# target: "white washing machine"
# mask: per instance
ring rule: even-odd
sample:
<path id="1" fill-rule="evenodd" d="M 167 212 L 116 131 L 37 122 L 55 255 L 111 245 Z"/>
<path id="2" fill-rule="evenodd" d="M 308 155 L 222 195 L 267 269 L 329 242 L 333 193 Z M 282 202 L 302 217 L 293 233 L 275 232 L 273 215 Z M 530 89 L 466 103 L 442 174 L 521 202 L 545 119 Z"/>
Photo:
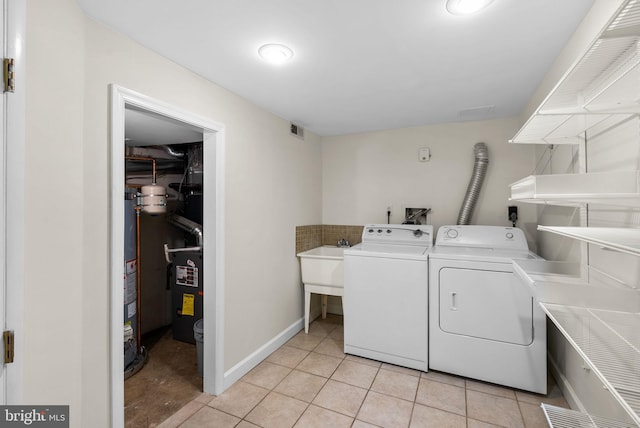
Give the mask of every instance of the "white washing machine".
<path id="1" fill-rule="evenodd" d="M 543 394 L 547 392 L 546 341 L 546 316 L 538 305 L 530 288 L 520 282 L 513 273 L 512 259 L 540 259 L 530 252 L 523 232 L 517 228 L 493 226 L 466 226 L 443 226 L 438 231 L 436 243 L 429 256 L 430 273 L 429 294 L 429 368 L 493 383 Z"/>
<path id="2" fill-rule="evenodd" d="M 344 352 L 380 361 L 424 371 L 428 371 L 428 255 L 433 243 L 433 225 L 408 225 L 370 224 L 363 229 L 362 243 L 344 250 L 344 291 L 343 302 L 344 324 Z"/>

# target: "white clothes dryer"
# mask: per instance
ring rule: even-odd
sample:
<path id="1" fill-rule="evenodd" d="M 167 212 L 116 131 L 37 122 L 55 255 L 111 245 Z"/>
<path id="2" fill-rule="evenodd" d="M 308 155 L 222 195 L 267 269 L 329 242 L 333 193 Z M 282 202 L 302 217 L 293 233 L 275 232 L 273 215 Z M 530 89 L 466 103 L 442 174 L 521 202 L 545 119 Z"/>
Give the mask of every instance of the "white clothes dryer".
<path id="1" fill-rule="evenodd" d="M 372 224 L 364 226 L 362 243 L 344 250 L 344 290 L 343 301 L 344 323 L 344 352 L 380 361 L 424 371 L 428 371 L 428 254 L 433 242 L 433 225 Z"/>
<path id="2" fill-rule="evenodd" d="M 438 231 L 436 243 L 429 256 L 430 273 L 429 294 L 429 368 L 484 381 L 543 394 L 547 391 L 546 343 L 546 316 L 538 304 L 530 288 L 520 282 L 513 273 L 512 259 L 540 259 L 529 250 L 524 234 L 520 229 L 510 227 L 465 225 L 461 226 L 442 226 Z"/>

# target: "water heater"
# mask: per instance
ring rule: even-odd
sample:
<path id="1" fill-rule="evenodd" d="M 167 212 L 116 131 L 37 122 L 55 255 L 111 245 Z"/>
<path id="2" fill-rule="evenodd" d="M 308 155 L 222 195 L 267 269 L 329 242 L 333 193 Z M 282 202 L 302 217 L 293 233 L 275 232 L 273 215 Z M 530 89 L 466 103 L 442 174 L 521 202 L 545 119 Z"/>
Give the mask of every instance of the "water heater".
<path id="1" fill-rule="evenodd" d="M 138 325 L 137 324 L 137 272 L 138 266 L 136 240 L 136 194 L 131 192 L 125 192 L 125 206 L 124 263 L 124 283 L 123 285 L 124 293 L 124 365 L 125 369 L 133 363 L 136 357 L 138 351 L 137 336 Z"/>

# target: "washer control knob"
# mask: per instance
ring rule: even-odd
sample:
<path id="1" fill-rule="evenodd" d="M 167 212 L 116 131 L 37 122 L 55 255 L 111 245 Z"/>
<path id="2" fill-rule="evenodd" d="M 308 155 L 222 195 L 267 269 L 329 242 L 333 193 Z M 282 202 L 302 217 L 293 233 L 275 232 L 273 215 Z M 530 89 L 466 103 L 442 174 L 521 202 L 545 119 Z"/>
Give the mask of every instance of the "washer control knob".
<path id="1" fill-rule="evenodd" d="M 452 238 L 452 239 L 457 237 L 458 235 L 458 231 L 454 229 L 448 229 L 446 233 L 447 237 Z"/>
<path id="2" fill-rule="evenodd" d="M 416 229 L 413 233 L 415 237 L 419 237 L 418 238 L 422 236 L 423 235 L 423 231 L 419 229 Z"/>
<path id="3" fill-rule="evenodd" d="M 506 233 L 506 238 L 509 239 L 513 239 L 514 236 L 513 233 L 509 232 Z"/>
<path id="4" fill-rule="evenodd" d="M 382 229 L 378 229 L 377 231 L 378 233 L 382 233 Z"/>
<path id="5" fill-rule="evenodd" d="M 374 231 L 374 229 L 369 229 L 368 231 L 369 233 L 373 233 Z"/>
<path id="6" fill-rule="evenodd" d="M 391 229 L 387 229 L 386 232 L 388 234 L 392 233 Z"/>

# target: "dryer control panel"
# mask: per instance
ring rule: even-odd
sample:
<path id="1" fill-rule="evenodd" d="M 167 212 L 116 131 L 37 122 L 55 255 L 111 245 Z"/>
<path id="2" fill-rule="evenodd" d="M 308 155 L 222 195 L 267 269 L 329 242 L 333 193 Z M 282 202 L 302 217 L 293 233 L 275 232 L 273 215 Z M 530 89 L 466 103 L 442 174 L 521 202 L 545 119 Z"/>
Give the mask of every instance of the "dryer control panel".
<path id="1" fill-rule="evenodd" d="M 528 247 L 526 239 L 522 230 L 518 228 L 511 227 L 473 225 L 448 225 L 440 227 L 437 234 L 436 243 L 437 246 L 452 246 L 486 248 L 510 250 L 520 250 L 527 251 Z"/>

